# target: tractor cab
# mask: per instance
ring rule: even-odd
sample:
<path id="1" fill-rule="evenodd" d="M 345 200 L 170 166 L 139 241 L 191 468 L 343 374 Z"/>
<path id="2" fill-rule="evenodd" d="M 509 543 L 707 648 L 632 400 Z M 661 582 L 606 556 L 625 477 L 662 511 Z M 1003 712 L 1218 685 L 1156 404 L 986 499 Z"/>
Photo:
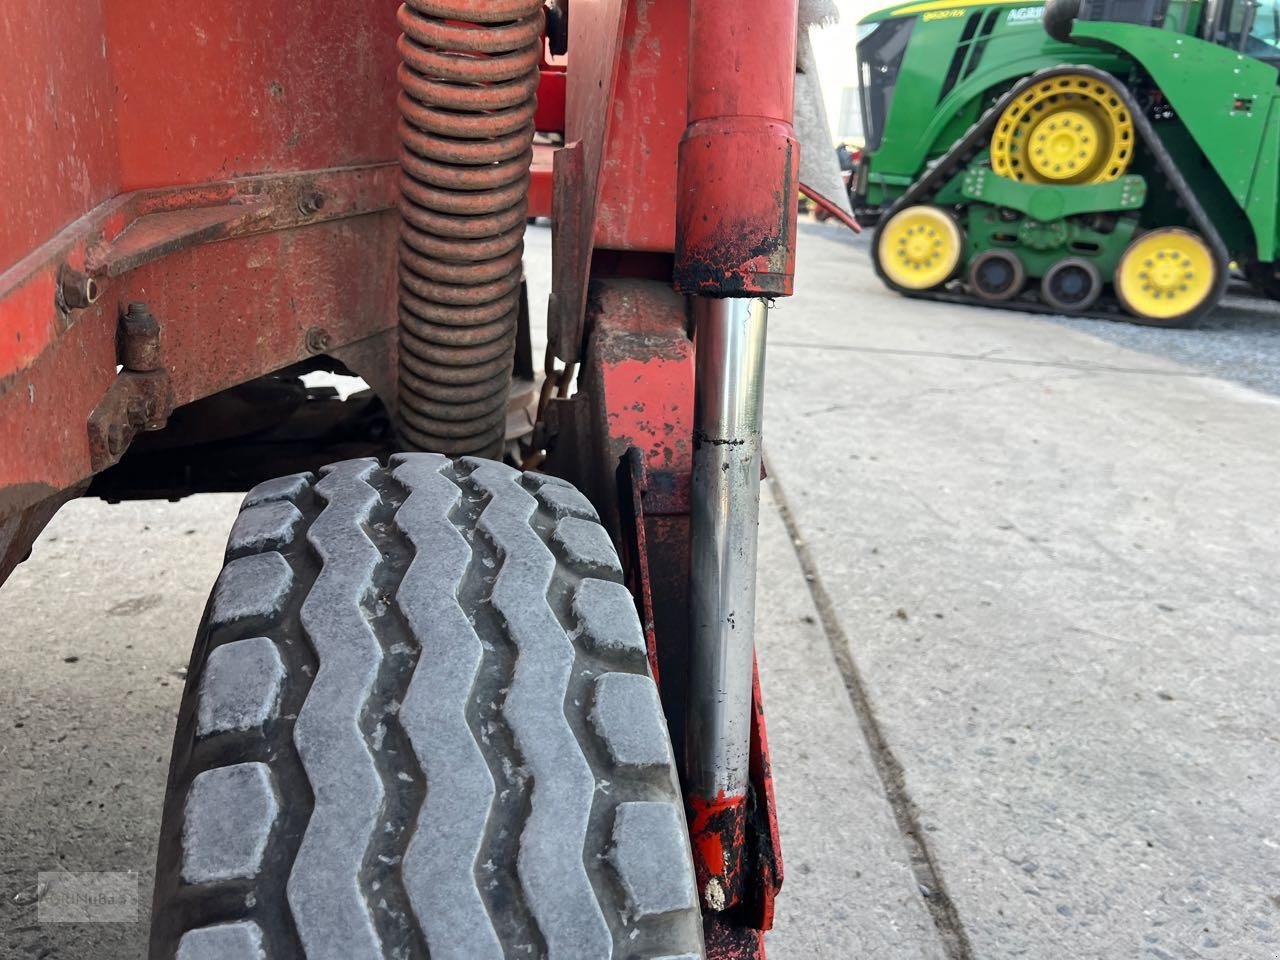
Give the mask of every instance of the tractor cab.
<path id="1" fill-rule="evenodd" d="M 1204 24 L 1203 39 L 1239 52 L 1253 58 L 1280 65 L 1280 0 L 1215 0 L 1209 4 Z"/>
<path id="2" fill-rule="evenodd" d="M 1280 0 L 1178 0 L 1049 0 L 1046 6 L 1045 25 L 1050 34 L 1060 39 L 1066 39 L 1073 20 L 1137 24 L 1194 35 L 1204 40 L 1265 62 L 1280 65 Z"/>

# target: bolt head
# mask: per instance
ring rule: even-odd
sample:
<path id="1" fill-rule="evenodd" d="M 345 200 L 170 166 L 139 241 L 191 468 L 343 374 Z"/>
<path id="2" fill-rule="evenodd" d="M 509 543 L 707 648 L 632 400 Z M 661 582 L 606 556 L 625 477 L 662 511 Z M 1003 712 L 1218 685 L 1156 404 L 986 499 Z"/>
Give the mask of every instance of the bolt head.
<path id="1" fill-rule="evenodd" d="M 312 353 L 321 353 L 328 349 L 330 345 L 330 338 L 328 334 L 323 328 L 317 327 L 312 327 L 306 332 L 305 342 L 307 350 Z"/>

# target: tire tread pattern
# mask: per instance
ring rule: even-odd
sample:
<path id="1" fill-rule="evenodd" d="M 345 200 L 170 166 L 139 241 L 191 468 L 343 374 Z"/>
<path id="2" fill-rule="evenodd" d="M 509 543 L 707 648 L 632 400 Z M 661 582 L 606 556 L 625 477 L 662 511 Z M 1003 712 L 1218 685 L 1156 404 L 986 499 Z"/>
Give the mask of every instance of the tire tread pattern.
<path id="1" fill-rule="evenodd" d="M 635 686 L 652 682 L 642 650 L 632 649 L 640 629 L 613 551 L 588 502 L 563 480 L 522 473 L 492 461 L 403 453 L 385 467 L 370 459 L 327 466 L 318 482 L 305 474 L 260 484 L 244 501 L 255 521 L 263 504 L 292 503 L 271 508 L 272 517 L 287 517 L 290 536 L 246 536 L 246 522 L 228 549 L 228 564 L 272 573 L 268 585 L 245 577 L 219 579 L 224 608 L 238 615 L 201 626 L 178 727 L 157 877 L 152 960 L 166 960 L 202 941 L 200 931 L 261 930 L 263 955 L 272 958 L 539 958 L 644 960 L 704 955 L 696 896 L 682 896 L 693 875 L 679 789 L 671 764 L 665 728 L 648 715 L 628 724 L 629 700 L 648 708 L 658 701 Z M 182 809 L 193 780 L 203 772 L 247 761 L 269 765 L 282 806 L 257 877 L 190 887 L 169 862 L 182 856 Z M 285 669 L 279 708 L 264 724 L 194 736 L 202 666 L 212 649 L 252 650 L 247 637 L 274 641 Z M 666 809 L 641 858 L 619 850 L 616 832 L 622 811 L 652 808 Z M 675 895 L 647 894 L 657 913 L 635 899 L 654 876 L 671 878 Z M 637 740 L 637 726 L 663 741 L 647 748 Z M 633 691 L 603 706 L 597 691 Z"/>

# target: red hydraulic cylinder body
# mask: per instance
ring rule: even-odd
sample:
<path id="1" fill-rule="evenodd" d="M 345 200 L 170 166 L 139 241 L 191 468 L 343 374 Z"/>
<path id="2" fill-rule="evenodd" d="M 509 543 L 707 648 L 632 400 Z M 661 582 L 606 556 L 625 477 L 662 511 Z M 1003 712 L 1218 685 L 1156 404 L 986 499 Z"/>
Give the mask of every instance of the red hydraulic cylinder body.
<path id="1" fill-rule="evenodd" d="M 691 0 L 691 43 L 689 59 L 688 126 L 679 148 L 675 267 L 675 283 L 680 292 L 715 297 L 787 296 L 793 289 L 800 148 L 792 128 L 797 26 L 797 0 Z"/>

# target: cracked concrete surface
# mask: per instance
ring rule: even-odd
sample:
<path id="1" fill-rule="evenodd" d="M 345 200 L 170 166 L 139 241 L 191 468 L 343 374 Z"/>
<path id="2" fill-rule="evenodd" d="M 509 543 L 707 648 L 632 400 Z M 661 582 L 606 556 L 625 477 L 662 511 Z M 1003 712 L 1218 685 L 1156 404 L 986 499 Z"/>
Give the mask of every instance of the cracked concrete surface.
<path id="1" fill-rule="evenodd" d="M 1264 348 L 1232 383 L 1195 333 L 1110 331 L 1016 314 L 910 302 L 884 292 L 865 263 L 865 243 L 825 227 L 803 227 L 798 297 L 779 303 L 771 322 L 765 441 L 771 473 L 761 517 L 760 649 L 788 874 L 769 951 L 774 960 L 810 958 L 1065 958 L 1273 960 L 1280 952 L 1280 761 L 1276 567 L 1280 559 L 1279 402 L 1241 384 L 1266 382 Z M 151 859 L 183 666 L 239 497 L 218 495 L 169 504 L 71 503 L 0 594 L 0 761 L 0 957 L 142 957 Z M 139 871 L 141 922 L 97 927 L 37 924 L 32 900 L 37 869 Z M 1230 336 L 1275 337 L 1280 319 L 1268 306 Z M 546 269 L 546 229 L 530 233 L 531 277 Z"/>

